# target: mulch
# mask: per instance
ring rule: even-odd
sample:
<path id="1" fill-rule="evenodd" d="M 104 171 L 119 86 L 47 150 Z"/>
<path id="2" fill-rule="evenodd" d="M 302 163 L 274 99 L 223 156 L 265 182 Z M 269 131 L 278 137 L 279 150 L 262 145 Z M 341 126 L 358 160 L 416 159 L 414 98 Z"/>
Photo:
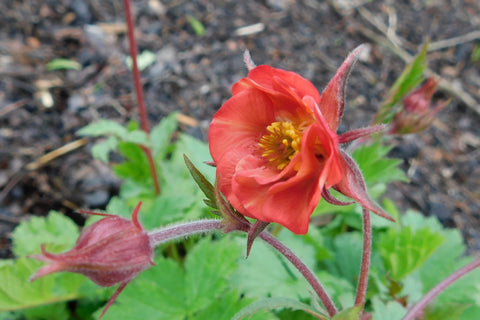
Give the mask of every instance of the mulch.
<path id="1" fill-rule="evenodd" d="M 152 0 L 133 2 L 139 52 L 149 51 L 156 55 L 155 62 L 141 73 L 151 126 L 175 110 L 193 121 L 181 121 L 181 129 L 204 140 L 210 119 L 230 94 L 231 85 L 247 74 L 242 57 L 244 49 L 249 49 L 256 64 L 266 64 L 297 72 L 310 79 L 321 91 L 349 51 L 365 42 L 369 51 L 354 68 L 348 86 L 347 105 L 341 130 L 362 127 L 369 124 L 386 93 L 409 59 L 428 37 L 432 45 L 428 56 L 430 71 L 444 79 L 434 100 L 453 99 L 429 129 L 418 135 L 392 138 L 392 156 L 401 158 L 410 183 L 393 183 L 387 192 L 401 209 L 413 208 L 438 217 L 445 226 L 460 228 L 471 253 L 480 251 L 480 127 L 480 4 L 477 0 L 395 1 L 325 1 L 305 0 L 221 1 Z M 75 132 L 87 124 L 105 117 L 123 123 L 138 118 L 131 74 L 125 63 L 128 51 L 121 1 L 88 0 L 32 1 L 5 0 L 0 3 L 0 176 L 0 257 L 11 257 L 10 233 L 20 221 L 32 215 L 45 215 L 52 209 L 65 213 L 81 224 L 83 219 L 74 211 L 79 208 L 102 209 L 118 190 L 120 181 L 113 176 L 108 166 L 91 159 L 90 150 L 93 140 L 81 140 Z M 79 63 L 82 69 L 49 71 L 45 65 L 56 58 L 67 58 Z M 203 36 L 192 27 L 191 19 L 200 21 L 205 28 Z"/>

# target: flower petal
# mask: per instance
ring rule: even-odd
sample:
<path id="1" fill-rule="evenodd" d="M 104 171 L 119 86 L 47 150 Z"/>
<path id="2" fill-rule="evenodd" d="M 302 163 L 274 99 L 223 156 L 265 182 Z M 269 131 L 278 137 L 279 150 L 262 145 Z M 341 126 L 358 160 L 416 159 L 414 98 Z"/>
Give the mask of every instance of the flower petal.
<path id="1" fill-rule="evenodd" d="M 275 121 L 275 116 L 274 107 L 268 96 L 257 90 L 253 89 L 243 91 L 229 99 L 215 115 L 209 129 L 210 152 L 215 163 L 219 164 L 219 161 L 228 150 L 234 149 L 249 150 L 250 153 L 253 148 L 257 148 L 258 141 L 262 134 L 271 123 Z"/>
<path id="2" fill-rule="evenodd" d="M 304 96 L 312 96 L 317 103 L 320 99 L 320 95 L 318 91 L 312 83 L 298 74 L 293 72 L 278 69 L 265 65 L 260 65 L 249 72 L 248 79 L 249 79 L 268 90 L 275 90 L 276 86 L 274 79 L 276 77 L 280 78 L 287 83 L 291 88 L 295 90 L 296 94 L 301 98 Z M 232 92 L 234 95 L 247 87 L 246 83 L 241 81 L 232 87 Z"/>

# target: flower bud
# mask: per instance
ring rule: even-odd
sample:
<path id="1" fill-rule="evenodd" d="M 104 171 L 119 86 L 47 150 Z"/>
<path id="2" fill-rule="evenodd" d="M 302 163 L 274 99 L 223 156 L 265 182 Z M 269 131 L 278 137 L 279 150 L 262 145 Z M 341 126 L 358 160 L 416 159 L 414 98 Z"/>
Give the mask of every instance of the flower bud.
<path id="1" fill-rule="evenodd" d="M 434 119 L 435 115 L 447 105 L 449 101 L 440 102 L 431 107 L 431 101 L 437 85 L 438 81 L 433 78 L 429 78 L 425 84 L 420 88 L 412 92 L 403 99 L 403 109 L 393 117 L 389 133 L 406 134 L 420 132 L 428 127 Z"/>
<path id="2" fill-rule="evenodd" d="M 106 287 L 121 283 L 117 291 L 107 305 L 105 311 L 128 282 L 141 272 L 153 264 L 153 250 L 147 233 L 139 223 L 138 218 L 139 204 L 135 209 L 130 220 L 114 215 L 91 213 L 105 217 L 84 229 L 73 248 L 65 253 L 55 254 L 47 252 L 42 244 L 42 254 L 30 256 L 34 258 L 49 263 L 49 264 L 41 268 L 31 277 L 31 281 L 52 273 L 65 271 L 79 273 L 85 275 L 98 285 Z"/>

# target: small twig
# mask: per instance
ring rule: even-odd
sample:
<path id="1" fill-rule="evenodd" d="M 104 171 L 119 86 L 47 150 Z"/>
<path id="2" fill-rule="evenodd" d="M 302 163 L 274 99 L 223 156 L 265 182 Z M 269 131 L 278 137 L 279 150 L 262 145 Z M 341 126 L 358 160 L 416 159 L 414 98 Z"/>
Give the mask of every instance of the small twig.
<path id="1" fill-rule="evenodd" d="M 454 37 L 449 39 L 441 40 L 434 42 L 430 43 L 428 48 L 428 52 L 434 51 L 459 45 L 468 42 L 475 40 L 480 39 L 480 30 L 476 30 L 465 34 L 460 36 Z"/>
<path id="2" fill-rule="evenodd" d="M 26 100 L 24 99 L 17 101 L 6 106 L 0 109 L 0 118 L 4 116 L 10 112 L 26 104 Z"/>
<path id="3" fill-rule="evenodd" d="M 88 140 L 89 139 L 83 138 L 69 143 L 44 155 L 32 162 L 26 165 L 25 168 L 30 171 L 36 170 L 42 167 L 53 160 L 63 155 L 81 147 L 87 144 Z"/>

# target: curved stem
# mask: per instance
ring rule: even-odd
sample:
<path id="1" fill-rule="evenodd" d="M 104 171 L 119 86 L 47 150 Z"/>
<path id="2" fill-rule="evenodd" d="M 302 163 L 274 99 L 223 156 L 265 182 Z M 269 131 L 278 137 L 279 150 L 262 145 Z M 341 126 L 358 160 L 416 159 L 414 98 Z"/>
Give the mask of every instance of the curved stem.
<path id="1" fill-rule="evenodd" d="M 363 208 L 363 252 L 361 264 L 361 268 L 357 290 L 357 293 L 355 303 L 356 306 L 365 304 L 365 299 L 368 282 L 371 255 L 372 237 L 372 230 L 369 210 Z"/>
<path id="2" fill-rule="evenodd" d="M 443 291 L 449 286 L 460 278 L 477 268 L 480 267 L 480 257 L 477 257 L 474 261 L 470 263 L 458 270 L 453 273 L 442 281 L 436 286 L 429 291 L 416 305 L 409 310 L 407 314 L 402 320 L 414 320 L 417 315 L 439 294 Z"/>
<path id="3" fill-rule="evenodd" d="M 123 0 L 123 2 L 127 27 L 127 33 L 132 64 L 132 72 L 134 80 L 135 90 L 136 94 L 141 125 L 142 129 L 148 136 L 150 132 L 148 124 L 146 107 L 145 104 L 143 90 L 141 83 L 140 74 L 137 62 L 137 47 L 134 32 L 134 25 L 131 12 L 130 1 L 128 0 Z M 153 181 L 156 195 L 159 195 L 161 191 L 157 172 L 151 150 L 145 146 L 141 146 L 148 160 L 151 174 Z"/>
<path id="4" fill-rule="evenodd" d="M 211 219 L 207 220 L 201 220 L 190 222 L 183 223 L 172 225 L 158 229 L 148 232 L 148 236 L 150 241 L 151 246 L 154 247 L 158 245 L 169 241 L 187 237 L 196 234 L 209 232 L 218 230 L 223 229 L 224 226 L 221 220 Z"/>
<path id="5" fill-rule="evenodd" d="M 259 237 L 269 244 L 289 260 L 301 273 L 310 284 L 322 302 L 330 316 L 332 317 L 338 312 L 332 300 L 326 292 L 324 288 L 318 279 L 312 271 L 303 263 L 301 259 L 297 256 L 287 247 L 276 238 L 268 232 L 264 231 L 265 232 L 260 233 Z"/>

